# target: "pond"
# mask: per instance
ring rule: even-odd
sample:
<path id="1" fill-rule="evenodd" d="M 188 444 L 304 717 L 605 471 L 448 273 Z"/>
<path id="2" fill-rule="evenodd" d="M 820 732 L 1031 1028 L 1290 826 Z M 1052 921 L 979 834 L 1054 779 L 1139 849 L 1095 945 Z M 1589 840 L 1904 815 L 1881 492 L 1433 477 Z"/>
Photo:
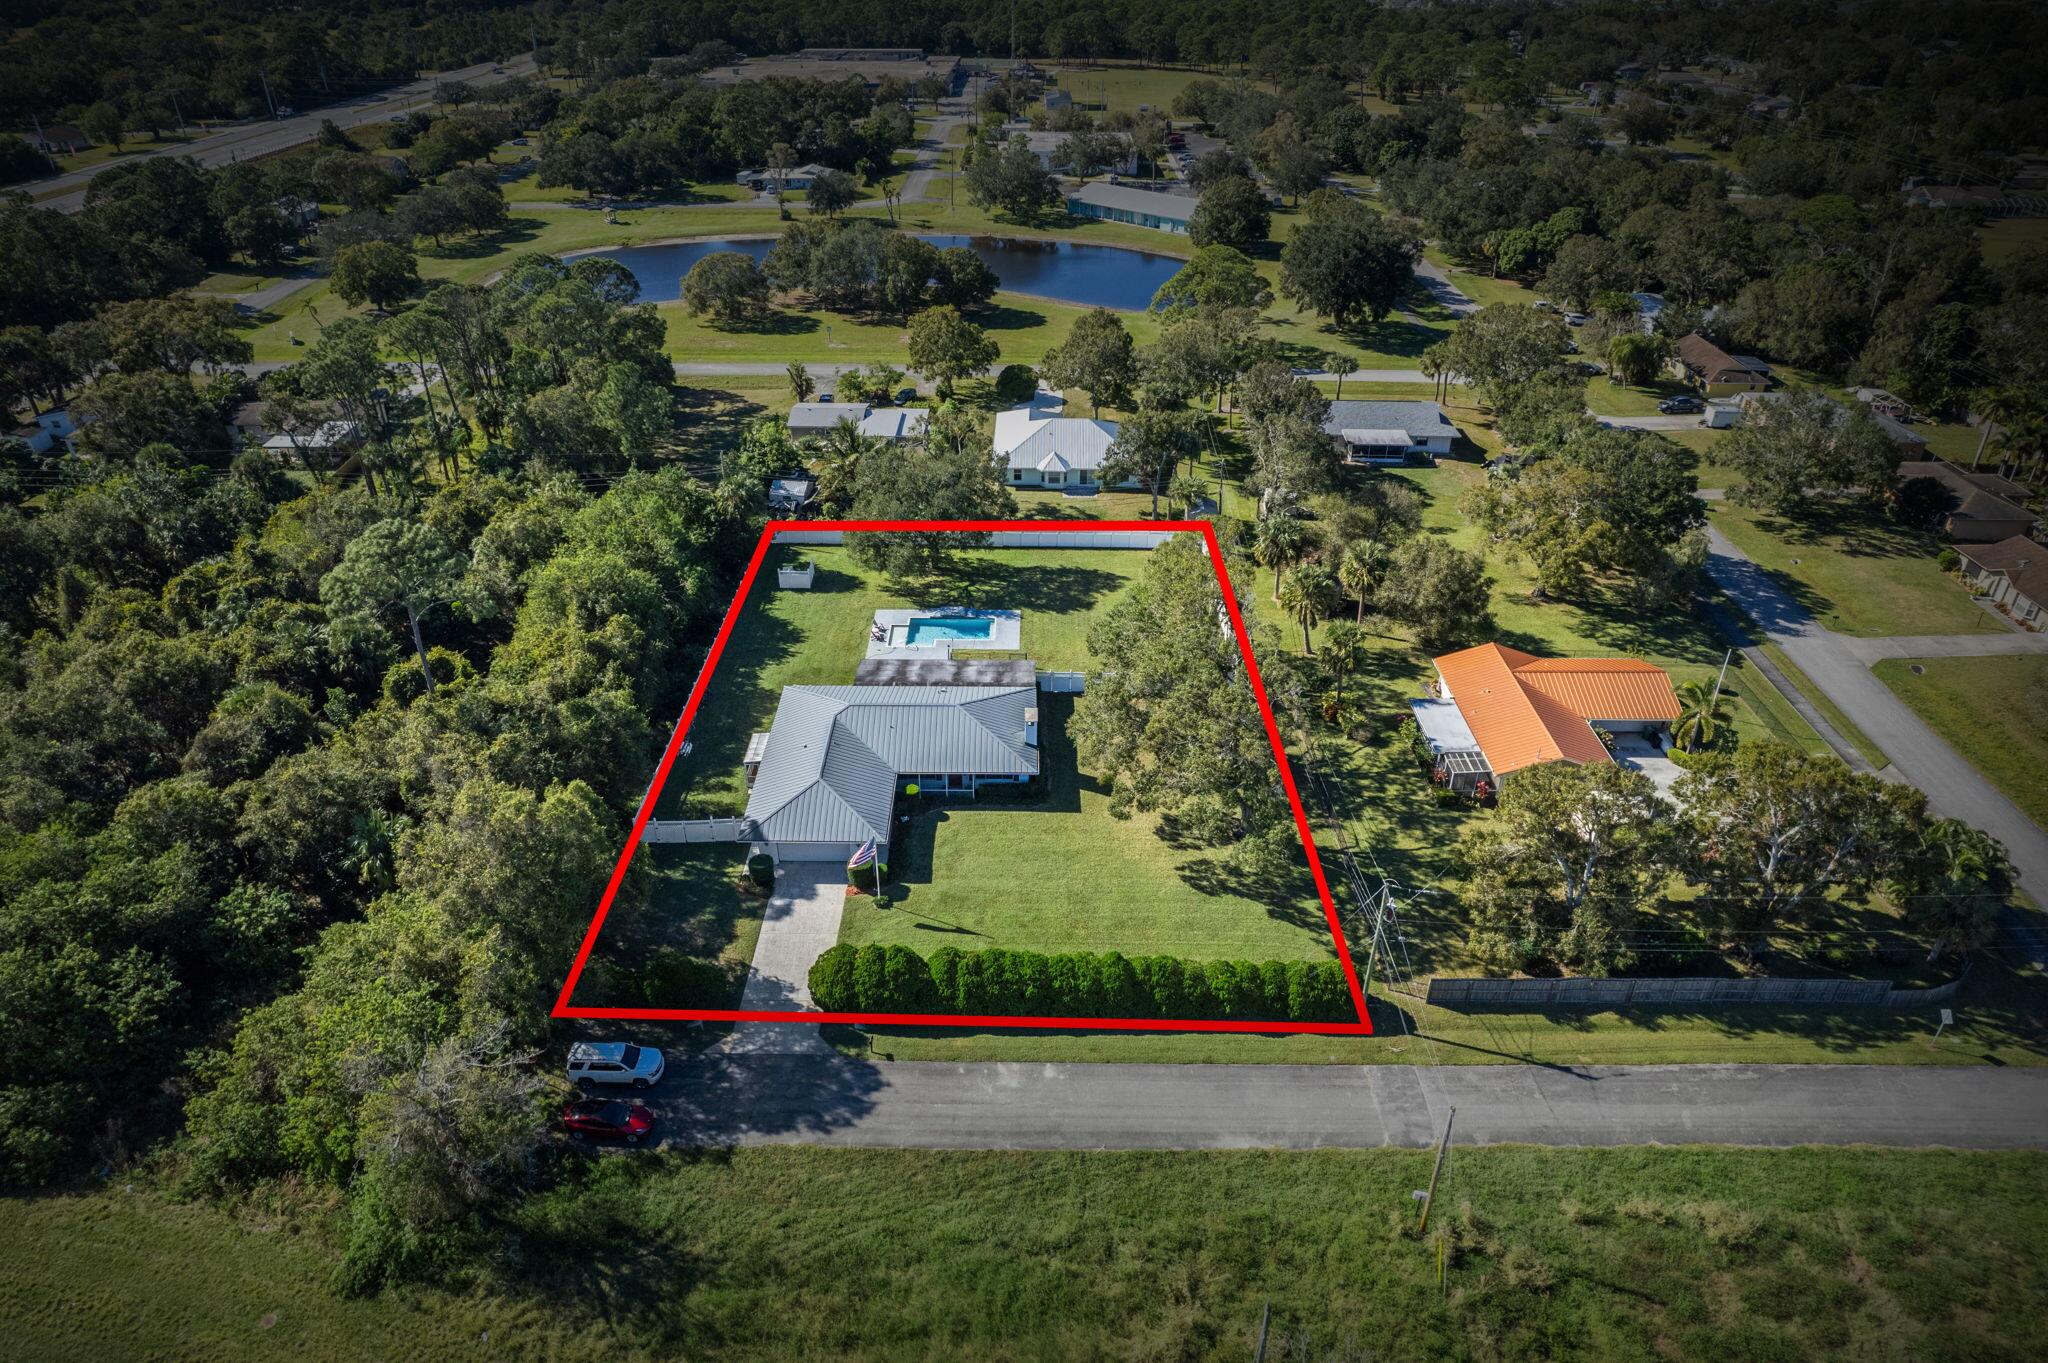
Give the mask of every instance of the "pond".
<path id="1" fill-rule="evenodd" d="M 1068 303 L 1130 311 L 1146 310 L 1157 287 L 1181 268 L 1182 260 L 1129 248 L 1064 241 L 922 233 L 920 238 L 941 249 L 965 245 L 996 273 L 1004 290 Z M 760 261 L 774 245 L 773 238 L 697 240 L 581 253 L 600 255 L 627 267 L 640 282 L 644 302 L 667 302 L 679 298 L 681 278 L 704 256 L 723 251 L 742 252 Z"/>

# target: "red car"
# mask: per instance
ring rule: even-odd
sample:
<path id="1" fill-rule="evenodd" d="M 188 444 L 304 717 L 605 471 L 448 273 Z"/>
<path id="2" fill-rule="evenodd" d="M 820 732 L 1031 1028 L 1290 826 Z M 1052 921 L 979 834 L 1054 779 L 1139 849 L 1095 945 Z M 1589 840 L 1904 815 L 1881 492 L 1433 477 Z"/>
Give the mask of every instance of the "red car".
<path id="1" fill-rule="evenodd" d="M 656 1116 L 642 1104 L 616 1099 L 585 1099 L 565 1105 L 561 1118 L 563 1125 L 573 1139 L 582 1140 L 595 1136 L 620 1138 L 629 1144 L 637 1144 L 652 1134 Z"/>

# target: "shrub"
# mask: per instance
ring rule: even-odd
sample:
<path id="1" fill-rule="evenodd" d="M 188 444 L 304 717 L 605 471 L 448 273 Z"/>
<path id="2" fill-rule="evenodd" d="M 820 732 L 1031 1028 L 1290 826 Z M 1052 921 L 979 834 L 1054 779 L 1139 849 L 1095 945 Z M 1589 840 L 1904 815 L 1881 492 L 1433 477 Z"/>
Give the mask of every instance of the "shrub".
<path id="1" fill-rule="evenodd" d="M 1944 572 L 1953 572 L 1957 570 L 1961 561 L 1959 552 L 1954 547 L 1943 547 L 1939 552 L 1936 559 L 1938 568 Z"/>
<path id="2" fill-rule="evenodd" d="M 665 946 L 654 949 L 634 973 L 634 989 L 645 1006 L 662 1008 L 693 1007 L 729 1007 L 733 1004 L 734 980 L 722 964 L 692 956 L 674 947 Z"/>
<path id="3" fill-rule="evenodd" d="M 847 871 L 848 884 L 865 892 L 874 893 L 887 881 L 889 874 L 888 864 L 872 861 L 858 868 L 849 867 Z"/>
<path id="4" fill-rule="evenodd" d="M 927 963 L 913 949 L 900 945 L 889 945 L 883 952 L 884 995 L 867 1007 L 879 1012 L 916 1013 L 933 1011 L 937 1004 L 936 992 Z"/>
<path id="5" fill-rule="evenodd" d="M 941 1010 L 954 1011 L 967 1011 L 960 1006 L 959 976 L 964 954 L 954 947 L 943 947 L 928 958 L 927 966 L 933 984 L 935 1006 Z"/>
<path id="6" fill-rule="evenodd" d="M 814 963 L 809 973 L 808 982 L 814 1004 L 820 1009 L 831 1012 L 846 1012 L 859 1011 L 860 1007 L 854 980 L 854 964 L 858 949 L 848 944 L 839 944 L 827 949 Z"/>
<path id="7" fill-rule="evenodd" d="M 858 948 L 854 957 L 852 976 L 857 1003 L 861 1011 L 884 1011 L 882 1004 L 888 990 L 886 949 L 880 945 L 868 944 Z"/>
<path id="8" fill-rule="evenodd" d="M 1038 379 L 1034 370 L 1028 365 L 1013 363 L 1004 366 L 995 379 L 995 396 L 1005 403 L 1016 404 L 1025 402 L 1036 392 Z"/>
<path id="9" fill-rule="evenodd" d="M 765 853 L 756 853 L 748 858 L 746 865 L 748 874 L 753 883 L 765 890 L 773 890 L 775 875 L 775 862 L 772 856 Z"/>

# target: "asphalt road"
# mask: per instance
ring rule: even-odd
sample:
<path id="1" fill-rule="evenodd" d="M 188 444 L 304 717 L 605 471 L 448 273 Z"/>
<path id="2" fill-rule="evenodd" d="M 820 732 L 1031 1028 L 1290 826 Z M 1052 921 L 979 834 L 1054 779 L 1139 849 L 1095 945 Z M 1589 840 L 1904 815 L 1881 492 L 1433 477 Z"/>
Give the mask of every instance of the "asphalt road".
<path id="1" fill-rule="evenodd" d="M 1990 833 L 2004 844 L 2024 890 L 2039 902 L 2048 899 L 2048 835 L 1928 727 L 1871 672 L 1862 650 L 1820 625 L 1811 613 L 1715 528 L 1709 527 L 1709 575 L 1828 698 L 1885 753 L 1897 775 L 1926 794 L 1930 807 L 1939 814 L 1960 819 Z M 2040 940 L 2022 933 L 2037 959 L 2044 953 Z"/>
<path id="2" fill-rule="evenodd" d="M 1824 1065 L 1796 1066 L 1702 1065 L 1640 1067 L 1155 1065 L 868 1062 L 830 1056 L 707 1056 L 674 1065 L 652 1098 L 667 1145 L 787 1144 L 950 1149 L 1162 1149 L 1426 1147 L 1436 1139 L 1448 1109 L 1455 1106 L 1457 1143 L 1598 1146 L 1696 1143 L 1759 1146 L 1870 1144 L 1895 1147 L 2048 1148 L 2048 1069 Z"/>
<path id="3" fill-rule="evenodd" d="M 268 155 L 312 140 L 323 120 L 330 119 L 345 129 L 415 109 L 431 102 L 436 86 L 445 80 L 487 84 L 536 71 L 531 53 L 498 62 L 489 62 L 424 78 L 380 92 L 316 109 L 290 118 L 247 123 L 185 143 L 173 143 L 129 154 L 114 161 L 15 186 L 39 200 L 37 205 L 72 213 L 82 208 L 85 190 L 92 177 L 114 165 L 154 156 L 183 156 L 210 167 Z"/>

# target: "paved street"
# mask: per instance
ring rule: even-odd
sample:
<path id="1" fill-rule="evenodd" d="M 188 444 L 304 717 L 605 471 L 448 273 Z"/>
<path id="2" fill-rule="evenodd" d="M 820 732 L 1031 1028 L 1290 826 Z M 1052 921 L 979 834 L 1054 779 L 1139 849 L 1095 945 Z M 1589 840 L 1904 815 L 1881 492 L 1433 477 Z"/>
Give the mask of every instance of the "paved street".
<path id="1" fill-rule="evenodd" d="M 2048 835 L 1927 726 L 1871 672 L 1858 644 L 1822 627 L 1808 611 L 1711 525 L 1708 573 L 1812 682 L 1888 756 L 1898 776 L 1924 792 L 1934 812 L 1966 821 L 1998 838 L 2006 847 L 2024 889 L 2039 902 L 2048 898 Z M 2039 938 L 2026 938 L 2037 959 L 2044 951 Z M 1984 635 L 1985 640 L 2022 636 Z"/>
<path id="2" fill-rule="evenodd" d="M 1435 1141 L 1448 1108 L 1456 1106 L 1456 1142 L 1591 1146 L 1698 1143 L 1767 1146 L 1862 1143 L 1901 1147 L 2048 1148 L 2048 1069 L 1822 1065 L 1598 1067 L 1494 1066 L 1342 1066 L 876 1063 L 834 1057 L 714 1056 L 675 1065 L 653 1098 L 668 1144 L 809 1144 L 882 1147 L 1027 1149 L 1422 1148 Z"/>
<path id="3" fill-rule="evenodd" d="M 1430 296 L 1432 300 L 1454 316 L 1462 317 L 1478 310 L 1480 306 L 1453 285 L 1446 270 L 1423 257 L 1418 257 L 1413 268 L 1418 282 Z"/>
<path id="4" fill-rule="evenodd" d="M 1876 638 L 1837 636 L 1848 649 L 1867 664 L 1887 659 L 1951 658 L 2038 654 L 2048 654 L 2048 633 L 2013 630 L 2008 632 L 1925 636 L 1900 636 Z"/>
<path id="5" fill-rule="evenodd" d="M 488 84 L 536 71 L 531 53 L 501 62 L 489 62 L 424 78 L 377 93 L 333 104 L 289 118 L 247 123 L 185 143 L 169 143 L 76 171 L 14 186 L 33 197 L 64 191 L 39 200 L 38 206 L 73 213 L 83 206 L 85 188 L 93 176 L 115 165 L 153 156 L 184 156 L 210 167 L 268 155 L 312 140 L 324 119 L 346 129 L 430 104 L 437 84 L 447 81 Z"/>

